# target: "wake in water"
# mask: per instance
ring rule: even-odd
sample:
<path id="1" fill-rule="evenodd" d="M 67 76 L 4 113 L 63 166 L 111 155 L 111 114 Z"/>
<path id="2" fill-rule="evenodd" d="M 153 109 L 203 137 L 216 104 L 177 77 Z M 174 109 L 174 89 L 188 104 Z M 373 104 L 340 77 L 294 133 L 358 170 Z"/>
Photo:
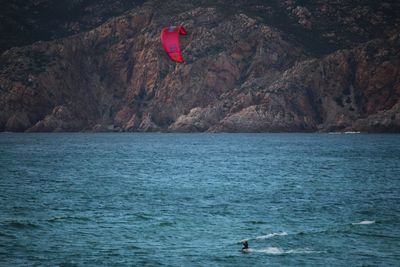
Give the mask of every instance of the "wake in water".
<path id="1" fill-rule="evenodd" d="M 289 235 L 285 232 L 276 232 L 278 233 L 273 233 L 265 235 L 258 236 L 254 238 L 250 238 L 244 239 L 239 241 L 238 243 L 243 243 L 244 241 L 255 240 L 263 240 L 272 238 L 278 236 L 284 236 Z"/>
<path id="2" fill-rule="evenodd" d="M 354 223 L 351 224 L 354 225 L 367 225 L 374 224 L 375 222 L 375 220 L 369 221 L 370 220 L 365 220 L 360 222 Z"/>
<path id="3" fill-rule="evenodd" d="M 273 233 L 265 235 L 259 236 L 258 236 L 254 239 L 257 239 L 262 240 L 271 238 L 277 236 L 284 236 L 289 235 L 285 232 L 279 232 L 277 233 Z"/>
<path id="4" fill-rule="evenodd" d="M 277 255 L 296 254 L 305 254 L 318 253 L 320 252 L 308 249 L 295 249 L 285 250 L 279 247 L 266 247 L 268 248 L 258 249 L 247 249 L 246 253 L 247 252 L 249 252 L 264 253 L 270 255 Z"/>
<path id="5" fill-rule="evenodd" d="M 251 248 L 244 249 L 241 251 L 248 253 L 262 253 L 270 255 L 277 255 L 296 254 L 301 254 L 320 253 L 317 251 L 315 251 L 307 248 L 303 249 L 290 249 L 286 250 L 282 248 L 278 247 L 266 247 L 268 248 L 263 248 L 259 249 Z M 286 236 L 289 234 L 286 232 L 279 232 L 275 233 L 272 233 L 265 235 L 258 236 L 254 238 L 245 239 L 238 242 L 241 243 L 251 240 L 257 241 L 264 240 L 272 238 L 279 236 Z"/>

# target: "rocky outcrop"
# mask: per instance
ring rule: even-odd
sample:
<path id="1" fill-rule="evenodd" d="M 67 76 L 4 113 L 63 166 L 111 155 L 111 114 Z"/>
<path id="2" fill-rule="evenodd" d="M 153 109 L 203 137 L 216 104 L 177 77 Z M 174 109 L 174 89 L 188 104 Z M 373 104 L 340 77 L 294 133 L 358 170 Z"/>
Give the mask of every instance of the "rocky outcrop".
<path id="1" fill-rule="evenodd" d="M 230 7 L 220 0 L 211 5 L 208 1 L 192 3 L 149 1 L 143 5 L 109 21 L 92 30 L 62 39 L 45 42 L 37 42 L 29 46 L 9 49 L 0 56 L 0 130 L 11 131 L 135 131 L 220 132 L 343 131 L 396 132 L 400 130 L 399 118 L 400 86 L 400 43 L 399 20 L 392 15 L 393 9 L 400 10 L 396 1 L 371 6 L 343 0 L 340 6 L 320 1 L 307 5 L 301 5 L 296 1 L 273 1 L 268 5 L 254 1 L 239 1 Z M 159 44 L 159 34 L 162 27 L 171 23 L 184 25 L 190 34 L 181 41 L 185 64 L 170 62 Z M 359 14 L 366 27 L 363 32 L 352 30 L 360 22 L 350 17 Z M 332 24 L 327 24 L 323 16 L 332 18 Z"/>
<path id="2" fill-rule="evenodd" d="M 51 113 L 44 118 L 28 129 L 28 131 L 35 132 L 48 132 L 52 131 L 57 132 L 69 132 L 78 131 L 84 127 L 84 124 L 80 121 L 72 116 L 71 112 L 69 111 L 67 107 L 63 106 L 56 106 Z"/>

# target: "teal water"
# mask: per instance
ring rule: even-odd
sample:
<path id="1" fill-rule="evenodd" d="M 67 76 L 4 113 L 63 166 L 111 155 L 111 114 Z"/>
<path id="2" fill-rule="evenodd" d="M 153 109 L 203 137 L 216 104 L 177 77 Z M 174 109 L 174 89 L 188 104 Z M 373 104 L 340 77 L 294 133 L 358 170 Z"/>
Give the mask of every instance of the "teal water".
<path id="1" fill-rule="evenodd" d="M 0 137 L 0 266 L 346 266 L 400 266 L 400 135 L 267 134 L 18 134 L 2 133 Z M 249 238 L 250 252 L 242 253 L 238 241 Z"/>

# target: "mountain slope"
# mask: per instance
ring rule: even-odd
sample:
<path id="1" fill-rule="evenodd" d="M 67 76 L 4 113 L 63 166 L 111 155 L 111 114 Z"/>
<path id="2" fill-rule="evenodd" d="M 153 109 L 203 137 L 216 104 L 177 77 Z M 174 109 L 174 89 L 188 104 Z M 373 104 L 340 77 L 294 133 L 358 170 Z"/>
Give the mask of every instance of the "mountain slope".
<path id="1" fill-rule="evenodd" d="M 199 1 L 187 2 L 171 1 L 148 1 L 140 6 L 112 19 L 92 30 L 61 39 L 9 49 L 0 56 L 0 130 L 15 131 L 216 131 L 243 132 L 290 131 L 345 131 L 398 132 L 400 128 L 400 71 L 400 40 L 398 11 L 400 6 L 394 0 L 378 4 L 359 1 L 283 1 Z M 170 25 L 185 25 L 189 35 L 180 41 L 186 63 L 180 64 L 170 62 L 161 47 L 158 37 L 163 26 Z"/>

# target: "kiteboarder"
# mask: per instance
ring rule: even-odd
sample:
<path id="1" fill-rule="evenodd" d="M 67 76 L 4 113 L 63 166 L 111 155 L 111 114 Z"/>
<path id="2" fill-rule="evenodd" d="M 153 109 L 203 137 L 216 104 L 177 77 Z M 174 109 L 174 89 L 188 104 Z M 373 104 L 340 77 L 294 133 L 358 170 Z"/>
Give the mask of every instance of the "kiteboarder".
<path id="1" fill-rule="evenodd" d="M 248 241 L 246 240 L 242 242 L 243 248 L 242 246 L 242 251 L 247 251 L 249 248 Z"/>

